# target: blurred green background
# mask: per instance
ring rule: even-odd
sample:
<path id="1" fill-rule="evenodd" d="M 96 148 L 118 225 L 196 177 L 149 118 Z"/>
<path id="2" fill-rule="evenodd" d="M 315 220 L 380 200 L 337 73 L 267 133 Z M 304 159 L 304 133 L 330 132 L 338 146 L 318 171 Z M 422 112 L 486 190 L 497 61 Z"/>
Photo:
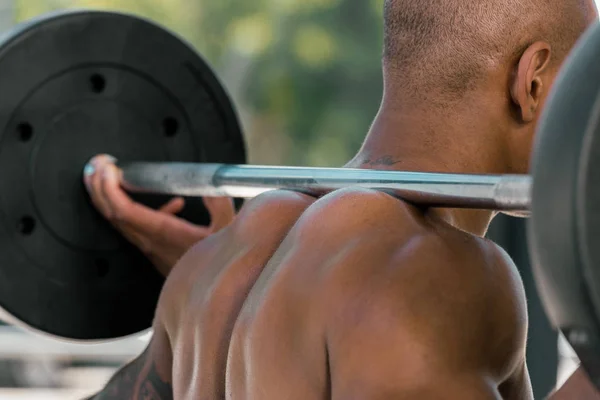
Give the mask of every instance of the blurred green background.
<path id="1" fill-rule="evenodd" d="M 242 121 L 251 163 L 269 164 L 325 166 L 340 166 L 350 159 L 358 149 L 378 108 L 382 90 L 381 63 L 383 0 L 113 0 L 16 0 L 16 21 L 25 20 L 53 10 L 73 8 L 86 8 L 119 10 L 147 17 L 169 28 L 193 44 L 214 68 L 233 98 Z"/>

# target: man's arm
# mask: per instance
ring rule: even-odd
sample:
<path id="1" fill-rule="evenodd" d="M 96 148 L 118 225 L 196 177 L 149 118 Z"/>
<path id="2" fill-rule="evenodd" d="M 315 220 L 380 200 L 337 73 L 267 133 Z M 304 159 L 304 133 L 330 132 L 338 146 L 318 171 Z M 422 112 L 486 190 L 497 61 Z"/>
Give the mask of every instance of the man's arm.
<path id="1" fill-rule="evenodd" d="M 589 378 L 583 369 L 579 368 L 565 383 L 558 391 L 550 395 L 549 400 L 571 400 L 575 399 L 580 400 L 600 400 L 600 392 L 594 387 Z"/>
<path id="2" fill-rule="evenodd" d="M 137 358 L 122 368 L 111 378 L 102 391 L 86 400 L 173 400 L 171 383 L 160 377 L 157 368 L 156 361 L 151 357 L 152 343 L 138 358 Z"/>

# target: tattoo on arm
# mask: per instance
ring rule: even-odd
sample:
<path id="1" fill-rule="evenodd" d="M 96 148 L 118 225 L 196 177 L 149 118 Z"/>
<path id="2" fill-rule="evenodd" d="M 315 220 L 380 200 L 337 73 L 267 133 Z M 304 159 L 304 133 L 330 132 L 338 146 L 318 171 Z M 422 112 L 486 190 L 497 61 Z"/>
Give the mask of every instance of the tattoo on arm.
<path id="1" fill-rule="evenodd" d="M 152 365 L 148 372 L 148 374 L 145 379 L 140 382 L 139 399 L 148 400 L 173 400 L 173 392 L 171 384 L 162 380 L 158 375 L 155 364 L 153 362 Z"/>
<path id="2" fill-rule="evenodd" d="M 161 379 L 157 371 L 155 363 L 146 351 L 138 358 L 120 370 L 110 380 L 102 391 L 88 400 L 173 400 L 172 388 L 172 384 Z"/>
<path id="3" fill-rule="evenodd" d="M 365 160 L 362 165 L 379 166 L 391 166 L 399 163 L 401 161 L 397 160 L 394 160 L 391 156 L 387 155 L 389 156 L 384 156 L 373 160 L 369 159 Z"/>

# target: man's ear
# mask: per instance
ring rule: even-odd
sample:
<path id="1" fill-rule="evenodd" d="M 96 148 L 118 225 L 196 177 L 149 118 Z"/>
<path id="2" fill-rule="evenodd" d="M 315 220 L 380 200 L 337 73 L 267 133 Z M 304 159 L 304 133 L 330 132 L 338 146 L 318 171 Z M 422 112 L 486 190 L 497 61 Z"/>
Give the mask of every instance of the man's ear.
<path id="1" fill-rule="evenodd" d="M 539 41 L 534 43 L 528 47 L 522 55 L 516 67 L 511 85 L 511 94 L 512 100 L 517 110 L 517 115 L 521 118 L 522 122 L 532 122 L 540 108 L 541 101 L 545 91 L 549 89 L 550 83 L 544 81 L 543 74 L 546 70 L 550 62 L 551 54 L 551 48 L 548 43 Z"/>

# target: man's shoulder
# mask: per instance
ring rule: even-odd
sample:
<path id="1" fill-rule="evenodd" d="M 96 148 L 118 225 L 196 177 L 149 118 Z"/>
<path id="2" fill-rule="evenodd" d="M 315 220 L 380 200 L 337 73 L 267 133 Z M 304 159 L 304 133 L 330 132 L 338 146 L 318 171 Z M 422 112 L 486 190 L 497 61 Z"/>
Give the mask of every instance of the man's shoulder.
<path id="1" fill-rule="evenodd" d="M 384 232 L 387 227 L 393 227 L 395 232 L 400 229 L 408 235 L 420 230 L 422 226 L 415 208 L 380 191 L 357 188 L 346 188 L 337 190 L 318 198 L 299 192 L 287 190 L 277 190 L 264 193 L 246 203 L 234 221 L 221 236 L 226 236 L 221 242 L 226 243 L 235 238 L 252 240 L 260 238 L 260 231 L 275 229 L 281 226 L 289 230 L 291 240 L 297 245 L 313 245 L 316 240 L 332 244 L 332 252 L 338 251 L 335 244 L 331 243 L 333 238 L 345 243 L 348 237 L 371 238 Z"/>
<path id="2" fill-rule="evenodd" d="M 394 228 L 396 234 L 399 229 L 407 233 L 413 233 L 422 230 L 423 225 L 419 220 L 421 216 L 417 209 L 409 204 L 380 191 L 355 187 L 351 187 L 334 191 L 320 198 L 310 206 L 298 221 L 297 230 L 312 236 L 324 237 L 339 236 L 344 237 L 347 233 L 353 236 L 366 237 L 385 232 L 388 227 Z"/>
<path id="3" fill-rule="evenodd" d="M 462 286 L 471 281 L 477 281 L 478 286 L 489 281 L 484 277 L 498 272 L 514 270 L 514 264 L 502 249 L 492 242 L 458 230 L 448 225 L 431 219 L 420 209 L 408 203 L 380 191 L 358 188 L 346 188 L 331 193 L 307 204 L 298 218 L 288 236 L 290 246 L 305 250 L 310 249 L 312 254 L 319 254 L 330 271 L 333 264 L 339 264 L 341 275 L 371 273 L 374 280 L 385 275 L 387 282 L 407 283 L 405 277 L 409 275 L 416 280 L 430 276 L 447 276 L 443 284 L 450 284 L 455 281 Z M 376 273 L 377 270 L 386 271 L 386 274 Z M 333 257 L 339 261 L 332 264 Z M 358 290 L 366 285 L 360 284 Z M 306 250 L 299 254 L 307 254 Z"/>
<path id="4" fill-rule="evenodd" d="M 295 227 L 296 233 L 295 238 L 309 237 L 316 241 L 338 238 L 339 245 L 350 244 L 353 249 L 365 245 L 372 251 L 382 252 L 390 256 L 386 261 L 390 267 L 400 272 L 424 264 L 428 267 L 449 270 L 451 266 L 466 268 L 480 269 L 485 272 L 490 270 L 490 266 L 501 267 L 513 267 L 512 262 L 503 250 L 491 241 L 464 232 L 431 218 L 418 207 L 380 191 L 360 188 L 348 188 L 335 191 L 315 201 L 303 212 Z M 338 253 L 339 248 L 333 246 L 332 253 Z"/>
<path id="5" fill-rule="evenodd" d="M 360 223 L 363 228 L 368 228 L 368 222 L 391 223 L 401 220 L 414 221 L 417 214 L 416 209 L 408 204 L 385 193 L 377 190 L 349 187 L 350 188 L 339 189 L 318 198 L 300 192 L 289 190 L 277 190 L 266 192 L 248 201 L 241 210 L 236 220 L 237 224 L 242 226 L 266 218 L 274 218 L 289 213 L 296 214 L 301 211 L 303 224 L 319 230 L 325 234 L 331 233 L 344 225 Z M 330 227 L 331 229 L 319 229 L 323 227 Z M 416 227 L 417 223 L 411 226 Z M 320 223 L 315 224 L 316 220 Z"/>
<path id="6" fill-rule="evenodd" d="M 349 299 L 364 299 L 367 295 L 370 301 L 364 303 L 365 313 L 372 313 L 371 306 L 380 312 L 387 309 L 393 315 L 401 315 L 401 309 L 416 317 L 425 314 L 442 319 L 449 317 L 453 323 L 463 318 L 463 327 L 469 323 L 479 324 L 478 318 L 485 319 L 493 312 L 514 314 L 506 317 L 512 320 L 526 320 L 525 296 L 522 281 L 514 263 L 504 250 L 491 241 L 468 234 L 446 226 L 440 228 L 430 221 L 421 221 L 422 215 L 412 209 L 401 205 L 397 216 L 375 216 L 381 225 L 356 235 L 356 241 L 345 241 L 351 249 L 347 258 L 340 257 L 340 248 L 331 248 L 331 255 L 336 255 L 341 261 L 336 271 L 328 262 L 328 269 L 337 275 L 326 290 L 330 294 L 335 293 L 339 295 L 339 307 L 346 307 Z M 347 284 L 350 278 L 353 284 Z"/>
<path id="7" fill-rule="evenodd" d="M 256 225 L 263 225 L 267 222 L 271 223 L 275 222 L 279 219 L 286 219 L 290 216 L 297 217 L 312 204 L 315 202 L 315 198 L 304 193 L 288 190 L 272 190 L 264 193 L 246 202 L 240 211 L 233 224 L 233 228 L 242 230 L 255 229 Z"/>
<path id="8" fill-rule="evenodd" d="M 427 219 L 421 211 L 404 202 L 384 194 L 358 190 L 348 190 L 333 194 L 315 203 L 299 220 L 298 229 L 305 230 L 306 242 L 323 252 L 322 262 L 314 270 L 302 263 L 304 273 L 317 277 L 311 289 L 326 317 L 327 335 L 333 346 L 348 349 L 360 343 L 394 340 L 393 346 L 405 346 L 406 356 L 410 358 L 414 348 L 427 347 L 450 359 L 479 358 L 486 352 L 498 352 L 495 366 L 499 382 L 508 375 L 522 358 L 527 326 L 527 313 L 522 282 L 510 257 L 494 243 Z M 462 354 L 449 354 L 454 349 Z M 303 228 L 302 219 L 307 222 Z"/>
<path id="9" fill-rule="evenodd" d="M 345 295 L 354 297 L 363 292 L 371 292 L 370 286 L 382 287 L 373 298 L 377 300 L 376 308 L 387 303 L 396 306 L 405 300 L 412 301 L 414 296 L 421 295 L 420 304 L 442 304 L 453 307 L 492 295 L 502 286 L 513 287 L 520 282 L 515 266 L 503 250 L 492 242 L 458 231 L 454 232 L 446 228 L 441 231 L 418 219 L 414 212 L 410 209 L 400 211 L 401 215 L 396 217 L 378 218 L 381 225 L 377 227 L 368 227 L 354 235 L 354 240 L 347 240 L 338 247 L 331 247 L 331 254 L 339 255 L 346 243 L 350 249 L 350 257 L 343 259 L 339 266 L 339 280 L 346 281 L 347 276 L 359 276 L 354 285 L 344 283 L 343 290 L 353 292 Z M 313 240 L 320 241 L 329 239 L 328 229 L 321 229 Z M 339 236 L 350 236 L 344 231 L 340 231 Z"/>

